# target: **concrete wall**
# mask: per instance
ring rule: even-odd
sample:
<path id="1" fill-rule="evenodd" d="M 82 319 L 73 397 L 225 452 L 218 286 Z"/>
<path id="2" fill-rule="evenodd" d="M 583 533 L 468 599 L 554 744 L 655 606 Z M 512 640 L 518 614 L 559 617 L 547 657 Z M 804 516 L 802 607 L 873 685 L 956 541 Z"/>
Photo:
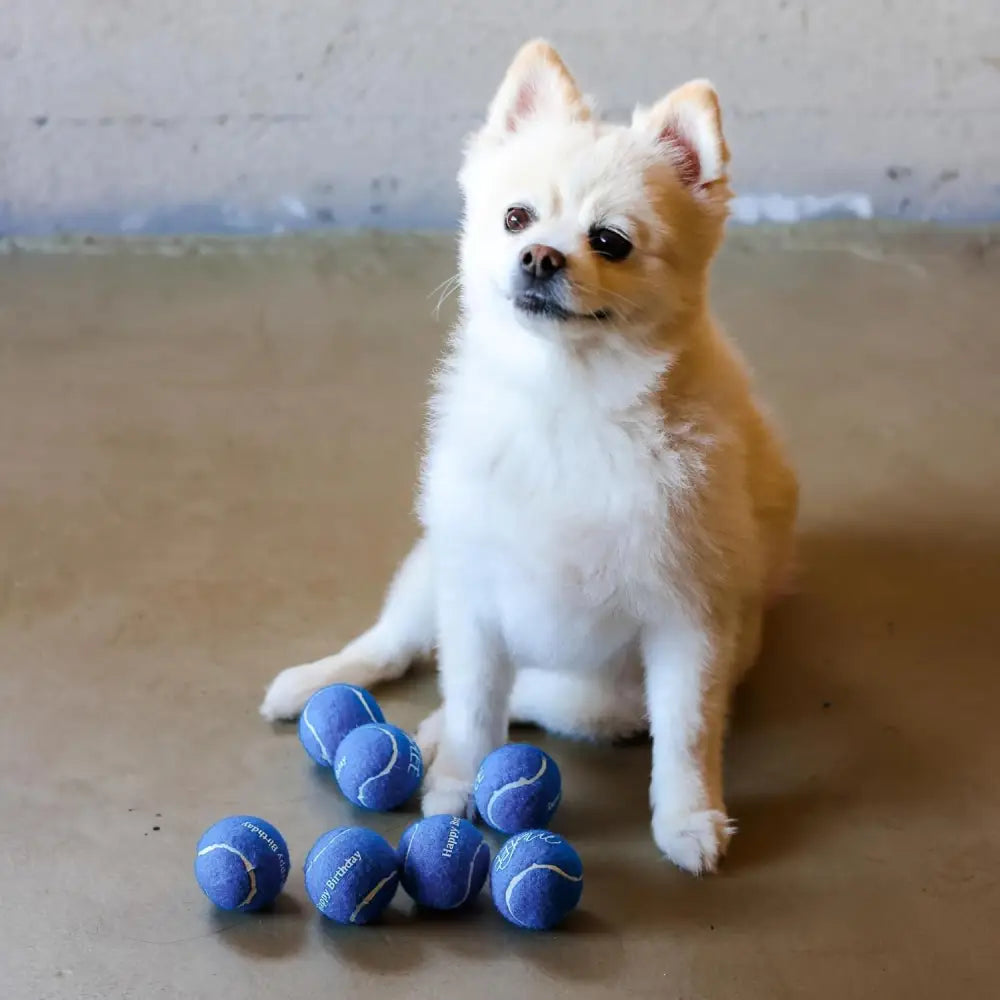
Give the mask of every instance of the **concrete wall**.
<path id="1" fill-rule="evenodd" d="M 475 125 L 511 54 L 526 37 L 542 33 L 557 44 L 583 84 L 611 114 L 624 114 L 638 100 L 650 100 L 691 75 L 710 75 L 722 93 L 732 145 L 740 216 L 806 214 L 834 209 L 916 218 L 971 218 L 1000 216 L 1000 4 L 995 0 L 672 0 L 534 1 L 530 4 L 436 0 L 2 0 L 0 7 L 0 231 L 25 233 L 69 229 L 164 231 L 252 230 L 338 224 L 448 225 L 456 214 L 455 170 L 462 136 Z"/>

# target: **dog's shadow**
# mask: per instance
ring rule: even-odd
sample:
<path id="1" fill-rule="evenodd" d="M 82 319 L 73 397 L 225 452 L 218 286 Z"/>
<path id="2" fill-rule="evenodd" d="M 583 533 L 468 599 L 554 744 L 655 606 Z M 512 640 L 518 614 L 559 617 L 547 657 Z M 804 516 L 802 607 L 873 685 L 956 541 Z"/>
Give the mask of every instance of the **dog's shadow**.
<path id="1" fill-rule="evenodd" d="M 832 533 L 807 535 L 801 539 L 801 573 L 797 592 L 770 613 L 761 660 L 737 694 L 727 758 L 728 807 L 741 826 L 726 866 L 736 869 L 821 844 L 848 824 L 891 832 L 927 814 L 947 815 L 968 790 L 962 782 L 983 768 L 982 749 L 994 741 L 992 712 L 980 707 L 996 700 L 998 620 L 994 596 L 1000 593 L 1000 541 L 930 532 L 921 535 Z"/>
<path id="2" fill-rule="evenodd" d="M 1000 675 L 994 662 L 1000 631 L 994 596 L 1000 594 L 1000 542 L 952 534 L 865 534 L 832 531 L 802 537 L 798 590 L 770 612 L 761 659 L 737 693 L 726 754 L 727 808 L 739 826 L 724 866 L 729 875 L 805 853 L 822 859 L 825 849 L 865 851 L 868 843 L 891 849 L 893 834 L 930 818 L 961 814 L 978 786 L 989 781 L 989 748 L 995 743 L 992 719 Z M 685 877 L 658 862 L 648 829 L 649 744 L 612 748 L 559 741 L 535 730 L 514 735 L 546 745 L 563 766 L 566 795 L 553 827 L 587 849 L 605 914 L 667 926 L 671 921 L 656 900 L 665 892 L 684 900 L 690 920 L 720 920 L 713 893 L 689 894 Z M 599 856 L 604 844 L 614 856 L 614 877 L 603 878 Z"/>

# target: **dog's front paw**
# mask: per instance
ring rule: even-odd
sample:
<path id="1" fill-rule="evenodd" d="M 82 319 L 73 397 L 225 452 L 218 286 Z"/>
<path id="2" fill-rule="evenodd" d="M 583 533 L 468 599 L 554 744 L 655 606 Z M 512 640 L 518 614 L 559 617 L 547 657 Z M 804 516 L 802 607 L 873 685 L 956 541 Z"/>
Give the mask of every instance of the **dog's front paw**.
<path id="1" fill-rule="evenodd" d="M 317 689 L 308 666 L 300 666 L 285 669 L 274 678 L 268 688 L 259 709 L 261 715 L 269 721 L 293 719 L 300 715 L 308 699 Z"/>
<path id="2" fill-rule="evenodd" d="M 435 760 L 443 729 L 443 707 L 439 707 L 424 719 L 418 728 L 415 739 L 420 750 L 425 768 L 429 769 Z"/>
<path id="3" fill-rule="evenodd" d="M 453 772 L 442 766 L 443 761 L 439 759 L 431 767 L 426 776 L 422 801 L 422 811 L 425 816 L 444 814 L 471 818 L 474 808 L 472 798 L 473 779 Z"/>
<path id="4" fill-rule="evenodd" d="M 735 830 L 735 824 L 720 810 L 708 810 L 685 814 L 671 813 L 658 810 L 654 813 L 652 827 L 655 842 L 669 860 L 682 869 L 696 875 L 714 872 Z"/>

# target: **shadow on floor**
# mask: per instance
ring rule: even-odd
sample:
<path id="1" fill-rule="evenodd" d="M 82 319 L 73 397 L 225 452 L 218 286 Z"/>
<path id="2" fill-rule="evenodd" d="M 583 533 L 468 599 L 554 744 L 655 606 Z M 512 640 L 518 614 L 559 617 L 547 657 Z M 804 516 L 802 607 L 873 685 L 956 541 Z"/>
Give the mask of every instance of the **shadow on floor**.
<path id="1" fill-rule="evenodd" d="M 1000 538 L 932 531 L 922 534 L 810 534 L 801 540 L 802 577 L 799 592 L 775 609 L 770 619 L 761 660 L 738 694 L 728 754 L 730 812 L 741 824 L 728 861 L 732 867 L 760 865 L 790 852 L 814 850 L 845 824 L 873 821 L 889 830 L 960 807 L 975 785 L 987 778 L 982 750 L 996 741 L 990 715 L 976 709 L 1000 695 L 995 653 L 1000 637 L 996 600 L 1000 592 Z"/>

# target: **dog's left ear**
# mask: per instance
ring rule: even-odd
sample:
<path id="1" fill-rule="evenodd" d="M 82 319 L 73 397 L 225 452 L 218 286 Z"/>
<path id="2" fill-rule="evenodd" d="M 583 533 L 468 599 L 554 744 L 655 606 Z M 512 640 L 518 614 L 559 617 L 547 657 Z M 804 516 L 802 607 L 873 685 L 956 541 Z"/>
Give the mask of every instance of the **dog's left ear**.
<path id="1" fill-rule="evenodd" d="M 636 110 L 633 116 L 633 127 L 651 135 L 672 162 L 682 183 L 694 190 L 703 190 L 715 182 L 726 180 L 729 152 L 722 131 L 720 104 L 716 91 L 708 80 L 694 80 L 674 90 L 651 108 Z"/>
<path id="2" fill-rule="evenodd" d="M 530 121 L 541 119 L 584 120 L 590 117 L 590 111 L 572 76 L 553 47 L 543 40 L 537 39 L 524 45 L 515 56 L 496 95 L 491 103 L 483 133 L 497 139 L 513 134 Z"/>

